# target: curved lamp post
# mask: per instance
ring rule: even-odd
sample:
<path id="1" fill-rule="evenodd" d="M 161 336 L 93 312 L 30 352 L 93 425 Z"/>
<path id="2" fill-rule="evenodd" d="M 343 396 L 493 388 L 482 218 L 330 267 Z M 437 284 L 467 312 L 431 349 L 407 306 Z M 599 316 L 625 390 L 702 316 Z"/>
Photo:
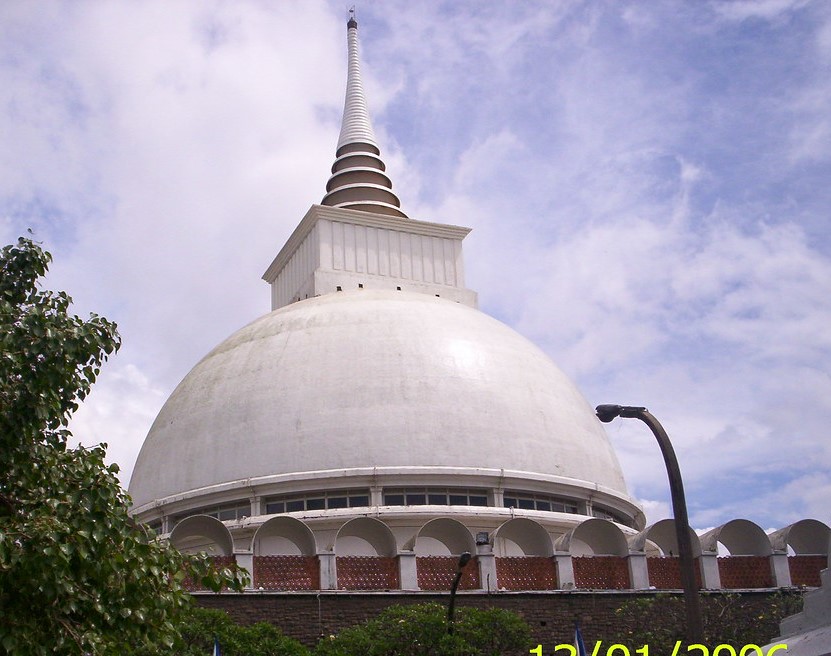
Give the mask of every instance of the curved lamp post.
<path id="1" fill-rule="evenodd" d="M 455 597 L 463 572 L 464 567 L 468 564 L 472 557 L 470 552 L 463 552 L 460 556 L 457 566 L 457 570 L 451 587 L 450 598 L 448 609 L 448 634 L 453 634 L 454 628 Z"/>
<path id="2" fill-rule="evenodd" d="M 687 640 L 691 643 L 700 643 L 703 639 L 703 628 L 699 598 L 696 584 L 689 523 L 684 491 L 680 470 L 674 450 L 666 432 L 658 420 L 643 407 L 612 405 L 600 405 L 596 407 L 596 415 L 603 423 L 608 423 L 618 417 L 640 419 L 649 427 L 659 443 L 667 471 L 670 488 L 679 554 L 680 571 L 685 603 L 687 626 Z"/>

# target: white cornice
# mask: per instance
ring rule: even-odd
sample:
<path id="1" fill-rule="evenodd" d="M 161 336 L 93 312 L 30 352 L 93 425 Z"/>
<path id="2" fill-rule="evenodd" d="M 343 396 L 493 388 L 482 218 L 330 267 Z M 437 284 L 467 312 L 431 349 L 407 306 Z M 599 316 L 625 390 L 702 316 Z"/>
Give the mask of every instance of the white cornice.
<path id="1" fill-rule="evenodd" d="M 247 490 L 250 494 L 262 494 L 265 489 L 286 485 L 309 488 L 309 481 L 315 481 L 320 489 L 328 487 L 324 481 L 335 480 L 339 486 L 348 485 L 356 479 L 360 479 L 366 484 L 396 485 L 409 478 L 422 478 L 421 484 L 430 479 L 437 484 L 447 485 L 447 480 L 453 480 L 458 486 L 502 487 L 526 490 L 542 484 L 548 492 L 557 492 L 575 499 L 584 499 L 590 496 L 627 514 L 642 514 L 641 510 L 630 497 L 616 490 L 593 483 L 569 477 L 531 472 L 469 467 L 367 467 L 332 470 L 292 473 L 243 479 L 188 491 L 153 501 L 131 509 L 131 514 L 137 516 L 154 509 L 180 503 L 186 508 L 195 502 L 201 504 L 241 489 Z"/>
<path id="2" fill-rule="evenodd" d="M 472 230 L 466 227 L 420 221 L 355 210 L 318 205 L 313 204 L 261 278 L 272 283 L 319 219 L 362 226 L 387 229 L 410 234 L 416 234 L 434 237 L 462 240 Z"/>

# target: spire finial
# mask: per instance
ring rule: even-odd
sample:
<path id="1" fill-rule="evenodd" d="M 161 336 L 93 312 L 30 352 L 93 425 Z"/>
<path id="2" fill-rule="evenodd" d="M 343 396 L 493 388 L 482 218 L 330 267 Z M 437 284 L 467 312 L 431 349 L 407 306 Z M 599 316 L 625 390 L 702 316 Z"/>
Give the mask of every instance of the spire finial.
<path id="1" fill-rule="evenodd" d="M 407 218 L 400 208 L 400 201 L 392 190 L 392 184 L 388 176 L 384 173 L 385 169 L 371 124 L 360 72 L 357 29 L 354 5 L 350 10 L 347 26 L 348 62 L 347 85 L 341 130 L 331 177 L 327 184 L 327 192 L 320 204 L 398 216 Z"/>

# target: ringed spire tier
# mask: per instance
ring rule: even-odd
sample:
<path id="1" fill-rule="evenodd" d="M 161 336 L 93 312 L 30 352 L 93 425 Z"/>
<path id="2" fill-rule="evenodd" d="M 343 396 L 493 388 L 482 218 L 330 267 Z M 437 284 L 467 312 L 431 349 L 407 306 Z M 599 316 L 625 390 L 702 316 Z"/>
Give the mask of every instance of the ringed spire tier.
<path id="1" fill-rule="evenodd" d="M 385 172 L 386 167 L 380 156 L 380 152 L 371 123 L 360 72 L 357 30 L 357 22 L 354 16 L 354 10 L 350 10 L 350 15 L 347 25 L 348 57 L 348 69 L 346 95 L 341 130 L 334 162 L 331 169 L 332 174 L 326 185 L 327 193 L 321 201 L 322 205 L 356 210 L 407 218 L 406 214 L 400 209 L 400 201 L 392 189 L 391 180 Z"/>

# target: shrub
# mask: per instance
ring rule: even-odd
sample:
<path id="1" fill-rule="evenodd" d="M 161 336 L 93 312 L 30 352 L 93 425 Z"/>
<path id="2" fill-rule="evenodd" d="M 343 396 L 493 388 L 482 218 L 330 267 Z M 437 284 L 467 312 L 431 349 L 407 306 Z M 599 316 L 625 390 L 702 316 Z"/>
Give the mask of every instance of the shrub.
<path id="1" fill-rule="evenodd" d="M 448 633 L 446 607 L 436 603 L 406 606 L 393 606 L 382 612 L 380 616 L 362 625 L 343 630 L 339 634 L 320 641 L 315 652 L 317 656 L 507 656 L 511 654 L 526 654 L 531 640 L 529 627 L 517 614 L 499 609 L 458 608 L 456 612 L 453 635 Z"/>

